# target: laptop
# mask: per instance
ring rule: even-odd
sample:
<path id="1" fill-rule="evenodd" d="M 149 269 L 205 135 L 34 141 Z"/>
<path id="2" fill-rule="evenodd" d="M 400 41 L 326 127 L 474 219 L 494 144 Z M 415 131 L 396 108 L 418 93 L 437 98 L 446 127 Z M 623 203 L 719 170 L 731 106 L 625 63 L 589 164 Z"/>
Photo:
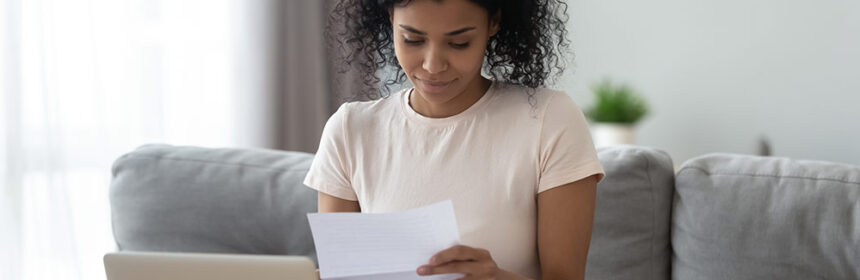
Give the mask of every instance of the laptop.
<path id="1" fill-rule="evenodd" d="M 249 255 L 229 254 L 141 252 L 122 251 L 124 252 L 109 253 L 104 256 L 104 265 L 108 280 L 148 280 L 152 279 L 169 280 L 232 280 L 236 279 L 249 280 L 316 280 L 315 264 L 310 258 L 302 256 Z"/>

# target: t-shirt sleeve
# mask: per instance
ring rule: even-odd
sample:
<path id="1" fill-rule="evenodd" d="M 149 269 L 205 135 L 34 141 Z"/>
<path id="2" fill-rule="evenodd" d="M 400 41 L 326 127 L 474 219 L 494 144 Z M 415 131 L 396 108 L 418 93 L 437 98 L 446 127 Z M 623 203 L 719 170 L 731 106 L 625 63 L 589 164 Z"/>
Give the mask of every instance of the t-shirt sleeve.
<path id="1" fill-rule="evenodd" d="M 308 172 L 303 182 L 307 186 L 320 192 L 328 194 L 346 200 L 357 201 L 357 196 L 351 184 L 349 157 L 349 147 L 347 144 L 347 134 L 346 125 L 347 113 L 346 104 L 342 104 L 336 112 L 329 118 L 324 127 L 321 137 L 319 146 Z"/>
<path id="2" fill-rule="evenodd" d="M 540 140 L 540 177 L 536 192 L 539 193 L 555 187 L 580 180 L 592 175 L 598 174 L 598 181 L 602 180 L 604 171 L 600 163 L 583 113 L 571 98 L 563 92 L 554 92 L 548 98 L 541 125 Z"/>

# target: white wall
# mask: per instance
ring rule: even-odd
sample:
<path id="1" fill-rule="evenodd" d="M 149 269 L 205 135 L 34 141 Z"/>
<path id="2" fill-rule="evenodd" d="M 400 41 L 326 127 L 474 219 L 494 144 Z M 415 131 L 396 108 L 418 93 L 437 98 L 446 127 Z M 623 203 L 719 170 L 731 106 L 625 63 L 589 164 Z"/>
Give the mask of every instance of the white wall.
<path id="1" fill-rule="evenodd" d="M 587 86 L 605 76 L 629 82 L 647 96 L 654 112 L 637 129 L 638 144 L 655 147 L 668 151 L 677 165 L 695 156 L 713 152 L 756 153 L 758 139 L 764 135 L 771 141 L 773 155 L 802 159 L 813 159 L 860 164 L 860 26 L 860 0 L 801 1 L 797 0 L 666 0 L 643 1 L 622 0 L 569 0 L 569 28 L 577 60 L 556 87 L 565 89 L 583 107 L 590 105 L 592 98 Z"/>

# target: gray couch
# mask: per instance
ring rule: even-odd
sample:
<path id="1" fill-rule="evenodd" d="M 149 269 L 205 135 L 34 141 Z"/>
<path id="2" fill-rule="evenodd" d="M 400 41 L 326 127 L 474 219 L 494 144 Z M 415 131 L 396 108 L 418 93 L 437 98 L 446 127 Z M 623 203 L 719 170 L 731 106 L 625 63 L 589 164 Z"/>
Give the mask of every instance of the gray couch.
<path id="1" fill-rule="evenodd" d="M 706 155 L 684 162 L 676 174 L 670 157 L 663 151 L 638 146 L 620 146 L 597 151 L 607 174 L 598 187 L 595 221 L 587 267 L 588 279 L 860 279 L 860 167 L 826 162 L 726 154 Z M 143 146 L 117 159 L 114 164 L 110 195 L 114 237 L 120 250 L 302 255 L 316 257 L 305 214 L 316 211 L 316 193 L 301 183 L 313 158 L 313 154 L 259 149 L 219 149 L 152 144 Z"/>

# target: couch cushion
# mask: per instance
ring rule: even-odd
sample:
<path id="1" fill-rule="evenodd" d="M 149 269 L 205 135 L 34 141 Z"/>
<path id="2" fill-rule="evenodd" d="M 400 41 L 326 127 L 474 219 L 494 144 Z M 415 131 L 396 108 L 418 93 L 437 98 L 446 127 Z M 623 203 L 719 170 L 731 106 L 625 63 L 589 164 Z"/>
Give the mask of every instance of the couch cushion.
<path id="1" fill-rule="evenodd" d="M 673 265 L 673 278 L 680 279 L 860 279 L 860 167 L 826 162 L 725 154 L 710 154 L 693 159 L 683 164 L 676 177 L 676 196 L 674 204 L 672 239 L 674 252 Z"/>
<path id="2" fill-rule="evenodd" d="M 585 276 L 589 279 L 669 279 L 671 254 L 669 232 L 674 181 L 673 177 L 674 173 L 672 161 L 667 153 L 651 148 L 632 146 L 617 146 L 598 149 L 598 155 L 606 173 L 605 177 L 598 185 L 594 225 Z"/>
<path id="3" fill-rule="evenodd" d="M 162 145 L 145 145 L 117 159 L 114 164 L 110 193 L 110 201 L 115 239 L 120 250 L 236 253 L 255 254 L 304 255 L 316 259 L 306 213 L 317 211 L 317 193 L 301 184 L 313 158 L 312 154 L 258 149 L 240 149 L 185 147 Z"/>

